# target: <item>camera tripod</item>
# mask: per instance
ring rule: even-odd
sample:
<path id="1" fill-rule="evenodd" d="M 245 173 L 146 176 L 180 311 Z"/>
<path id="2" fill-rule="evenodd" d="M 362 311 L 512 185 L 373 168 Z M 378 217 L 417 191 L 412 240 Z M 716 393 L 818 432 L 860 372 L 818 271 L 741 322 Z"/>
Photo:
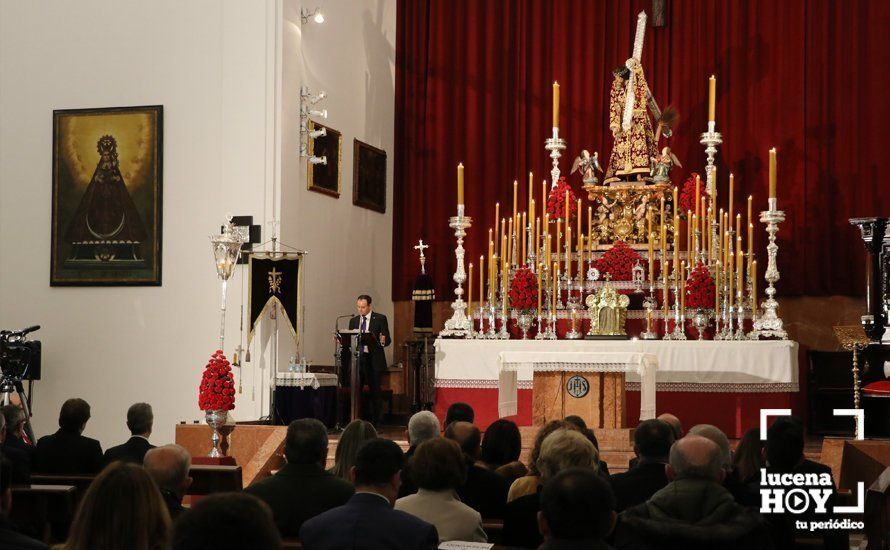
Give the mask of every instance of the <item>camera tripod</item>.
<path id="1" fill-rule="evenodd" d="M 34 443 L 36 443 L 31 423 L 31 416 L 27 400 L 21 380 L 7 375 L 0 375 L 0 406 L 5 406 L 11 404 L 16 405 L 21 407 L 24 413 L 24 429 L 29 439 Z M 16 403 L 12 398 L 13 393 L 17 395 L 19 403 Z"/>

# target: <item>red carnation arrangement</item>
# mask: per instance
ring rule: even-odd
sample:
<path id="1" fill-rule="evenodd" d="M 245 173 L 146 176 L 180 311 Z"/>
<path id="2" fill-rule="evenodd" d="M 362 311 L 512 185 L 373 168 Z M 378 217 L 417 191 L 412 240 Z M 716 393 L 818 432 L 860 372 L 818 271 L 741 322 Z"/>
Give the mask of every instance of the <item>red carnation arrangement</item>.
<path id="1" fill-rule="evenodd" d="M 512 309 L 528 311 L 537 307 L 538 296 L 539 292 L 536 275 L 527 267 L 520 267 L 516 271 L 510 284 L 509 295 L 510 305 Z"/>
<path id="2" fill-rule="evenodd" d="M 572 189 L 564 177 L 560 177 L 557 182 L 557 186 L 551 188 L 547 201 L 547 213 L 552 220 L 559 219 L 571 219 L 576 214 L 577 206 L 577 198 Z M 569 208 L 568 217 L 564 211 L 565 205 L 565 196 L 567 192 L 569 195 Z"/>
<path id="3" fill-rule="evenodd" d="M 695 182 L 699 174 L 693 171 L 685 181 L 680 189 L 678 198 L 679 206 L 678 204 L 679 212 L 678 213 L 682 219 L 686 219 L 686 215 L 688 211 L 696 212 L 695 195 Z M 705 187 L 705 181 L 701 180 L 699 189 L 700 197 L 705 197 L 706 202 L 705 209 L 710 205 L 710 197 L 708 197 Z"/>
<path id="4" fill-rule="evenodd" d="M 612 280 L 632 280 L 632 269 L 641 258 L 639 254 L 623 241 L 617 241 L 600 259 L 596 261 L 596 269 L 603 275 L 609 273 Z"/>
<path id="5" fill-rule="evenodd" d="M 700 262 L 692 271 L 686 283 L 685 291 L 687 295 L 686 300 L 686 306 L 689 308 L 710 308 L 714 306 L 716 297 L 715 292 L 715 282 L 707 267 Z"/>
<path id="6" fill-rule="evenodd" d="M 216 350 L 212 355 L 205 368 L 199 388 L 199 408 L 204 411 L 213 410 L 230 410 L 234 409 L 235 392 L 231 366 L 221 350 Z"/>

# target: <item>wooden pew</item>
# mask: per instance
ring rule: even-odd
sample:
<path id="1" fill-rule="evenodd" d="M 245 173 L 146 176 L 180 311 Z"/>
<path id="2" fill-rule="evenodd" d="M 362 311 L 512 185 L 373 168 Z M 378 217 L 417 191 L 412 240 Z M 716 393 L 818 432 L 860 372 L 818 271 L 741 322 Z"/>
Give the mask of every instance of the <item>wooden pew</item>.
<path id="1" fill-rule="evenodd" d="M 492 543 L 497 544 L 501 542 L 503 534 L 504 523 L 502 519 L 487 519 L 483 518 L 482 522 L 483 528 L 488 538 L 488 541 Z"/>
<path id="2" fill-rule="evenodd" d="M 206 495 L 221 492 L 241 491 L 243 489 L 242 466 L 212 465 L 192 465 L 189 474 L 192 478 L 193 482 L 188 492 L 189 495 Z"/>
<path id="3" fill-rule="evenodd" d="M 95 478 L 93 475 L 67 475 L 45 474 L 31 474 L 31 485 L 67 485 L 74 486 L 76 491 L 76 503 L 80 500 Z"/>
<path id="4" fill-rule="evenodd" d="M 48 544 L 65 541 L 77 506 L 77 487 L 70 485 L 33 485 L 29 487 L 12 487 L 12 506 L 10 518 L 23 532 Z"/>
<path id="5" fill-rule="evenodd" d="M 866 535 L 868 540 L 867 550 L 882 550 L 890 548 L 890 467 L 887 467 L 875 481 L 868 487 L 865 499 L 865 511 L 864 518 Z"/>

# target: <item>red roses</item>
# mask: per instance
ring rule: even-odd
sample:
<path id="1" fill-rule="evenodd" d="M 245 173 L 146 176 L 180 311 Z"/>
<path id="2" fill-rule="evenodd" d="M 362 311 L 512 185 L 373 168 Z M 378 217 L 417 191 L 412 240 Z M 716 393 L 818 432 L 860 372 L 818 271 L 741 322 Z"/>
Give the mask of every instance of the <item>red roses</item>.
<path id="1" fill-rule="evenodd" d="M 694 172 L 684 182 L 679 195 L 678 200 L 679 204 L 677 213 L 685 220 L 686 214 L 689 210 L 694 213 L 696 211 L 695 184 L 696 177 L 700 176 Z M 705 187 L 705 182 L 701 180 L 699 191 L 699 202 L 703 196 L 706 200 L 705 211 L 710 203 L 710 199 L 707 195 Z"/>
<path id="2" fill-rule="evenodd" d="M 641 260 L 640 255 L 623 241 L 617 241 L 595 264 L 598 271 L 603 275 L 609 273 L 612 280 L 632 280 L 632 270 L 636 263 Z"/>
<path id="3" fill-rule="evenodd" d="M 685 293 L 687 294 L 686 303 L 687 308 L 709 308 L 714 307 L 716 298 L 715 291 L 715 282 L 707 267 L 700 262 L 692 271 L 686 283 Z"/>
<path id="4" fill-rule="evenodd" d="M 516 271 L 510 284 L 509 295 L 510 305 L 512 309 L 529 311 L 537 307 L 537 301 L 539 292 L 536 275 L 527 267 L 520 267 Z"/>
<path id="5" fill-rule="evenodd" d="M 213 410 L 230 410 L 234 409 L 235 392 L 231 366 L 221 350 L 216 350 L 207 364 L 199 388 L 199 408 L 204 411 Z"/>
<path id="6" fill-rule="evenodd" d="M 575 214 L 577 209 L 577 198 L 572 189 L 564 177 L 560 177 L 557 182 L 557 186 L 550 189 L 547 201 L 547 213 L 552 220 L 559 219 L 567 220 L 572 218 Z M 565 212 L 565 198 L 567 192 L 569 195 L 569 211 L 567 216 Z"/>

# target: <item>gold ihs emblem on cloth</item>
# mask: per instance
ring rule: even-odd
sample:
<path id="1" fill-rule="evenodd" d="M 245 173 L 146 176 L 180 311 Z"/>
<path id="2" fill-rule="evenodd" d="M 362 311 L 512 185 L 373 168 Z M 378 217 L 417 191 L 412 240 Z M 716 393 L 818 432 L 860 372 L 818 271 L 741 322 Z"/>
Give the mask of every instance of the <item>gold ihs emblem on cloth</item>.
<path id="1" fill-rule="evenodd" d="M 269 286 L 269 290 L 270 294 L 280 293 L 281 287 L 282 277 L 282 273 L 273 268 L 268 275 Z"/>

